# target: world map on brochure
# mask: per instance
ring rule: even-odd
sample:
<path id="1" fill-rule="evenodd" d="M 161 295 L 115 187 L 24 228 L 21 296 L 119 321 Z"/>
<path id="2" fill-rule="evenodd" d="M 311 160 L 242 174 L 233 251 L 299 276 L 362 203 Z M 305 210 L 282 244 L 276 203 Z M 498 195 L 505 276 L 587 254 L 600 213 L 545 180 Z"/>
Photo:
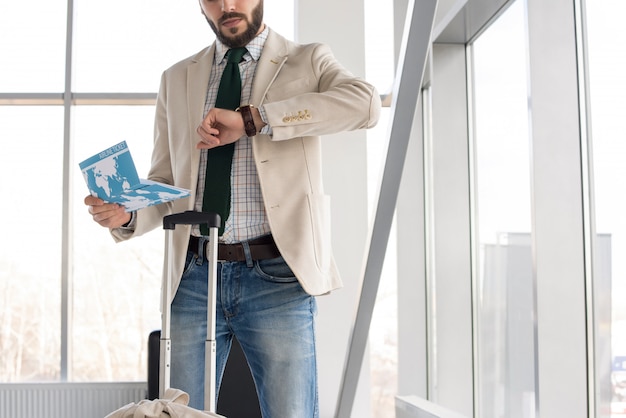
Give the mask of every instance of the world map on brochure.
<path id="1" fill-rule="evenodd" d="M 189 190 L 149 180 L 139 178 L 136 168 L 125 140 L 115 145 L 79 163 L 80 168 L 90 193 L 109 203 L 117 203 L 125 207 L 127 212 L 135 211 L 142 208 L 190 196 Z"/>

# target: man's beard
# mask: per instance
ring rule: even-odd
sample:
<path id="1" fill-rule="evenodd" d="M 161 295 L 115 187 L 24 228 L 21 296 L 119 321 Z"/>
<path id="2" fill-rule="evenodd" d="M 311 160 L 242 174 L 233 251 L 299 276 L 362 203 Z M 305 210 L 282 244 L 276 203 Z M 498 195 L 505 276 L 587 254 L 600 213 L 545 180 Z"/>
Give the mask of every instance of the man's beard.
<path id="1" fill-rule="evenodd" d="M 241 18 L 245 20 L 247 24 L 247 30 L 241 34 L 234 37 L 226 37 L 209 18 L 205 16 L 210 26 L 214 32 L 218 40 L 228 47 L 231 48 L 241 47 L 247 45 L 251 40 L 255 38 L 263 22 L 263 1 L 261 0 L 252 12 L 252 22 L 249 21 L 246 15 L 234 12 L 230 13 L 225 13 L 218 22 L 218 24 L 228 19 L 235 18 Z"/>

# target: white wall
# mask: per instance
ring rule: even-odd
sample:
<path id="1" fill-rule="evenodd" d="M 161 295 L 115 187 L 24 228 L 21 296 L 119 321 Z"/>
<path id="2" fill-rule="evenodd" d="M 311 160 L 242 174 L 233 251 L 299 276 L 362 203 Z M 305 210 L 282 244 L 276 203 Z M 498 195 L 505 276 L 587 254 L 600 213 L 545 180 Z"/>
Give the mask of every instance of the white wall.
<path id="1" fill-rule="evenodd" d="M 332 200 L 333 244 L 336 258 L 344 283 L 344 288 L 327 296 L 319 297 L 318 334 L 320 413 L 321 418 L 334 416 L 343 370 L 348 341 L 356 308 L 362 264 L 368 225 L 367 214 L 367 192 L 366 131 L 339 134 L 326 137 L 323 144 L 325 187 Z M 323 42 L 329 44 L 338 60 L 355 75 L 364 76 L 365 70 L 363 2 L 358 0 L 318 0 L 296 2 L 296 41 L 301 42 Z M 361 418 L 370 416 L 368 366 L 366 361 L 352 416 Z"/>

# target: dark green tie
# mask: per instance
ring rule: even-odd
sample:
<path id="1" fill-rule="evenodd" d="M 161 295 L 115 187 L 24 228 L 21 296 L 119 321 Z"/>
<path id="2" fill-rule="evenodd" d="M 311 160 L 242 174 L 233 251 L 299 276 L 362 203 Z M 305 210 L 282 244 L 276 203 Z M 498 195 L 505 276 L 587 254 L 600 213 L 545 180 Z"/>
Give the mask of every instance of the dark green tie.
<path id="1" fill-rule="evenodd" d="M 219 214 L 221 218 L 221 225 L 219 229 L 219 236 L 223 235 L 225 223 L 229 215 L 231 194 L 230 183 L 232 159 L 235 143 L 225 145 L 208 150 L 207 157 L 206 175 L 202 209 L 203 212 L 214 212 Z M 248 50 L 244 47 L 230 49 L 226 54 L 227 62 L 221 78 L 215 104 L 215 108 L 234 110 L 240 105 L 241 91 L 241 80 L 239 66 L 243 56 Z M 208 228 L 203 224 L 200 231 L 204 235 L 208 235 Z"/>

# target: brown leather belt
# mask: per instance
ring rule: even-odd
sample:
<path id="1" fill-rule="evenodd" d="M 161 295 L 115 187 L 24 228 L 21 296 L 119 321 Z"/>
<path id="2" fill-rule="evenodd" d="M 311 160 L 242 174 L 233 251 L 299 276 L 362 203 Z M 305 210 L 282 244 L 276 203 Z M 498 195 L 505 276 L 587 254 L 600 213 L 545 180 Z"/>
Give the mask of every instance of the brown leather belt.
<path id="1" fill-rule="evenodd" d="M 252 240 L 246 241 L 249 247 L 252 260 L 260 260 L 276 258 L 281 255 L 273 239 L 272 235 L 267 235 Z M 246 261 L 243 243 L 236 243 L 230 244 L 218 243 L 218 261 Z M 190 236 L 188 250 L 198 255 L 201 254 L 207 256 L 207 241 L 203 242 L 202 248 L 200 248 L 200 239 L 195 236 Z"/>

